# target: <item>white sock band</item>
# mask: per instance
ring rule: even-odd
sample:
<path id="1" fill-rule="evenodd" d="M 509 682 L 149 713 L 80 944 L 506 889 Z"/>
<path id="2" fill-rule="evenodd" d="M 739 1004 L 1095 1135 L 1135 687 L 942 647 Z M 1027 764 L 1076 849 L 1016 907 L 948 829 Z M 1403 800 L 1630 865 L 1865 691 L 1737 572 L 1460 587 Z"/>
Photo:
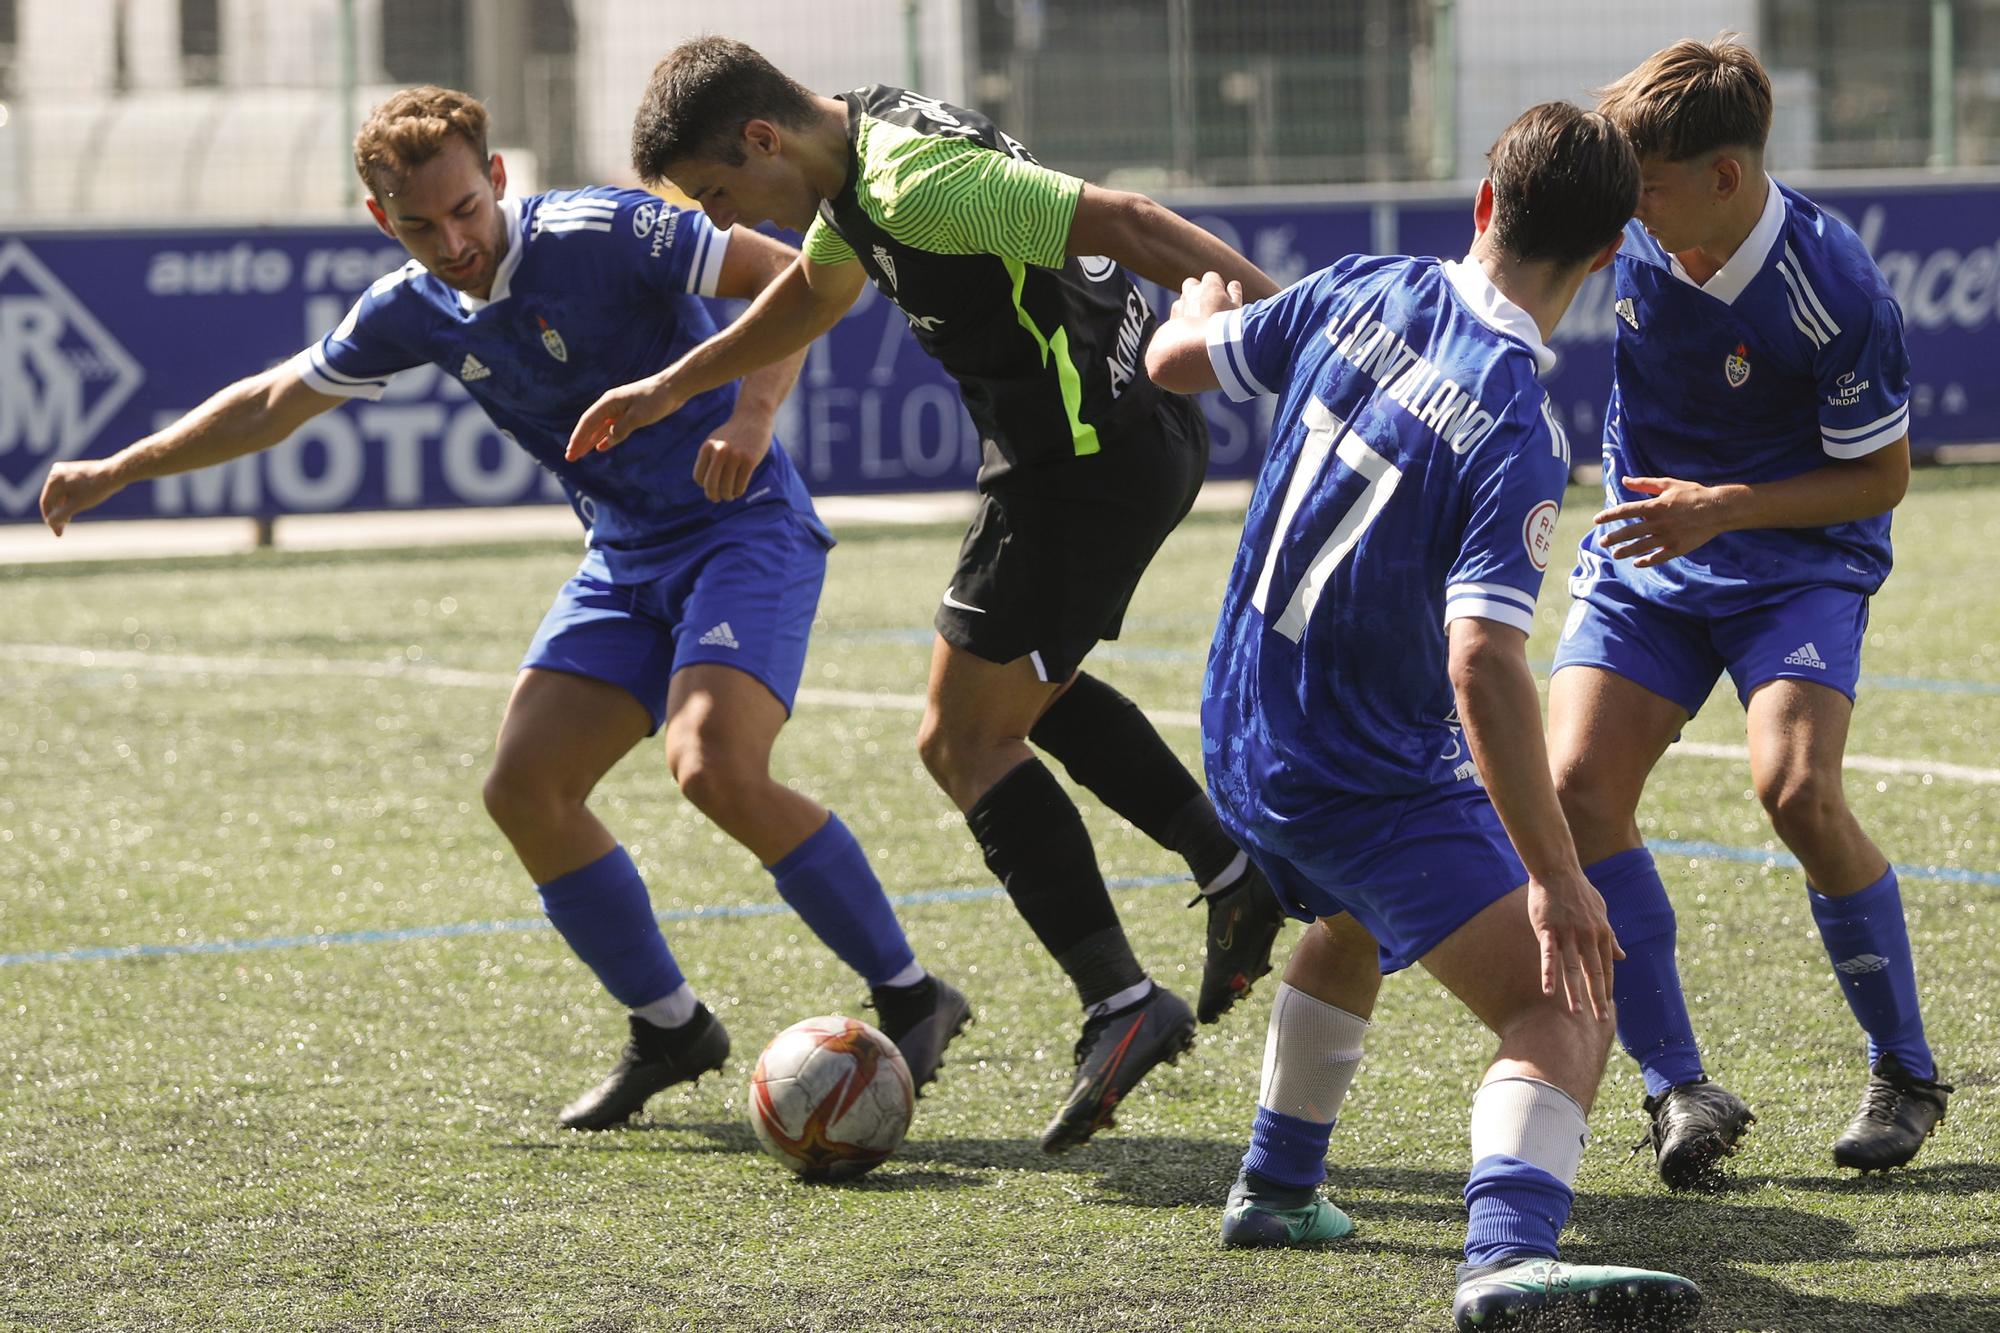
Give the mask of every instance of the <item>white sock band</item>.
<path id="1" fill-rule="evenodd" d="M 1266 1109 L 1313 1123 L 1335 1123 L 1361 1059 L 1363 1041 L 1371 1024 L 1353 1013 L 1317 999 L 1281 981 L 1275 996 L 1267 1036 L 1259 1104 Z"/>
<path id="2" fill-rule="evenodd" d="M 1473 1163 L 1495 1155 L 1509 1155 L 1543 1170 L 1572 1188 L 1589 1138 L 1586 1118 L 1579 1104 L 1561 1089 L 1538 1079 L 1511 1076 L 1489 1080 L 1474 1095 L 1471 1119 L 1471 1142 Z"/>
<path id="3" fill-rule="evenodd" d="M 1116 993 L 1097 1003 L 1086 1007 L 1086 1016 L 1094 1017 L 1125 1008 L 1146 998 L 1154 987 L 1149 977 Z"/>
<path id="4" fill-rule="evenodd" d="M 679 987 L 658 999 L 630 1011 L 656 1027 L 669 1028 L 682 1026 L 693 1018 L 698 1001 L 690 985 L 684 981 Z"/>
<path id="5" fill-rule="evenodd" d="M 902 988 L 916 985 L 926 977 L 928 971 L 918 962 L 914 960 L 889 979 L 882 983 L 882 987 L 895 988 Z"/>
<path id="6" fill-rule="evenodd" d="M 1199 886 L 1199 892 L 1204 896 L 1209 896 L 1235 884 L 1237 880 L 1248 867 L 1247 853 L 1239 849 L 1235 857 L 1222 872 L 1209 881 Z"/>

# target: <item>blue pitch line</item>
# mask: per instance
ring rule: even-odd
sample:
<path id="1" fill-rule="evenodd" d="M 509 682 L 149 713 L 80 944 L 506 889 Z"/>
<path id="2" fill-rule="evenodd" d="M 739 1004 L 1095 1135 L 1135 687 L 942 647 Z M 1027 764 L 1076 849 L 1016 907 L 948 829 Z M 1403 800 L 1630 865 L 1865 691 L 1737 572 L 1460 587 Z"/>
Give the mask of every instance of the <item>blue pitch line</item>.
<path id="1" fill-rule="evenodd" d="M 371 944 L 545 930 L 551 928 L 543 917 L 377 930 L 159 945 L 133 945 L 0 954 L 0 967 L 21 965 L 257 952 L 326 945 Z M 1798 868 L 1798 860 L 1788 853 L 1698 841 L 1658 840 L 1647 843 L 1656 852 L 1737 863 Z M 746 919 L 789 914 L 792 910 L 780 901 L 665 910 L 655 915 L 664 924 L 713 919 Z M 898 908 L 985 900 L 1002 897 L 1004 889 L 989 886 L 932 889 L 890 896 L 889 901 Z M 2000 872 L 1933 866 L 1899 866 L 1899 878 L 2000 888 Z M 1186 875 L 1126 877 L 1106 881 L 1108 889 L 1127 890 L 1191 882 Z"/>
<path id="2" fill-rule="evenodd" d="M 158 945 L 127 945 L 0 955 L 0 966 L 256 952 L 325 945 L 370 944 L 544 930 L 551 928 L 545 918 L 527 918 L 403 928 Z M 741 919 L 791 914 L 791 908 L 780 901 L 665 910 L 654 914 L 662 924 L 713 919 Z M 1002 896 L 1004 891 L 996 886 L 934 889 L 890 896 L 891 905 L 902 907 L 985 900 Z M 1183 876 L 1130 877 L 1106 881 L 1108 888 L 1121 890 L 1154 887 L 1189 881 Z"/>

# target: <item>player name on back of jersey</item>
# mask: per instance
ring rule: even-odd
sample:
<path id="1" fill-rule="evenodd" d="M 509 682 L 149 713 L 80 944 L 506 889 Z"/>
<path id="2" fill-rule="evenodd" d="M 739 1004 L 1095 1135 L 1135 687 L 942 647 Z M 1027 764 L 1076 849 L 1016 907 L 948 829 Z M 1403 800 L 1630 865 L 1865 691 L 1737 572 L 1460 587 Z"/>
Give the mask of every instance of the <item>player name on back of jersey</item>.
<path id="1" fill-rule="evenodd" d="M 1386 389 L 1385 397 L 1401 406 L 1460 455 L 1488 437 L 1497 422 L 1494 414 L 1484 409 L 1472 395 L 1399 336 L 1394 329 L 1359 306 L 1348 306 L 1339 311 L 1328 325 L 1325 335 L 1339 356 Z"/>

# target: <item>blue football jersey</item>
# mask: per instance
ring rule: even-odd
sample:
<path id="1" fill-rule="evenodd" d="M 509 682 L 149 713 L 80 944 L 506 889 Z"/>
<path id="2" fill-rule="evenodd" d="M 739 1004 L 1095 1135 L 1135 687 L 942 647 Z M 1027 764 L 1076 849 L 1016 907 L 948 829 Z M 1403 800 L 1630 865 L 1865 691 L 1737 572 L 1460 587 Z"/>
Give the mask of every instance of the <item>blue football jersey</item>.
<path id="1" fill-rule="evenodd" d="M 1331 797 L 1411 793 L 1473 775 L 1448 678 L 1446 624 L 1465 615 L 1530 630 L 1569 468 L 1569 445 L 1538 378 L 1554 361 L 1530 317 L 1501 294 L 1477 264 L 1397 257 L 1350 257 L 1262 302 L 1214 317 L 1208 333 L 1210 359 L 1231 398 L 1278 395 L 1271 436 L 1209 656 L 1202 718 L 1210 788 L 1232 829 L 1278 855 L 1309 854 L 1323 835 L 1316 814 Z"/>
<path id="2" fill-rule="evenodd" d="M 1619 484 L 1623 476 L 1671 477 L 1710 485 L 1780 480 L 1893 443 L 1908 433 L 1909 369 L 1900 308 L 1856 233 L 1803 196 L 1773 181 L 1761 220 L 1728 263 L 1702 287 L 1635 221 L 1629 225 L 1615 268 L 1615 377 L 1603 442 L 1607 503 L 1645 498 Z M 1573 581 L 1579 592 L 1600 576 L 1621 579 L 1651 601 L 1691 614 L 1714 615 L 1762 601 L 1788 585 L 1833 584 L 1872 594 L 1888 574 L 1891 561 L 1889 514 L 1824 528 L 1747 530 L 1721 534 L 1690 554 L 1648 570 L 1614 562 L 1604 555 L 1604 530 L 1585 537 Z"/>
<path id="3" fill-rule="evenodd" d="M 716 330 L 701 297 L 714 295 L 729 239 L 698 212 L 679 210 L 644 192 L 597 187 L 502 200 L 509 244 L 487 301 L 458 292 L 413 261 L 373 283 L 333 331 L 292 362 L 309 387 L 333 396 L 379 398 L 394 373 L 431 362 L 459 380 L 500 431 L 559 478 L 608 577 L 617 582 L 650 578 L 682 555 L 709 526 L 749 505 L 786 504 L 800 512 L 830 545 L 786 451 L 775 442 L 738 501 L 711 503 L 691 475 L 699 444 L 734 410 L 735 384 L 696 396 L 677 413 L 636 433 L 618 448 L 566 462 L 563 454 L 578 418 L 605 390 L 659 371 Z"/>

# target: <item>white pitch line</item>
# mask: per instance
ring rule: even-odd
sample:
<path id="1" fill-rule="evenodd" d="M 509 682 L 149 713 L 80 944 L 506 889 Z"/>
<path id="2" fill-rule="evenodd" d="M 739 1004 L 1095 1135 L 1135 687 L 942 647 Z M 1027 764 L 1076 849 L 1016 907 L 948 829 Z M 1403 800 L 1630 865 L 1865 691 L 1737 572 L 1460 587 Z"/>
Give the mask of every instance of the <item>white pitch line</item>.
<path id="1" fill-rule="evenodd" d="M 0 659 L 52 666 L 135 671 L 172 675 L 327 676 L 398 680 L 444 686 L 504 689 L 512 686 L 514 674 L 435 667 L 418 663 L 374 662 L 334 659 L 242 658 L 158 654 L 127 650 L 91 650 L 44 644 L 0 644 Z M 1922 776 L 1981 785 L 2000 785 L 2000 769 L 1866 754 L 1848 754 L 1844 765 L 1849 770 L 1898 776 Z M 806 687 L 798 690 L 797 703 L 812 706 L 922 713 L 925 703 L 923 696 Z M 1748 752 L 1745 746 L 1683 741 L 1668 748 L 1667 756 L 1747 764 Z M 1148 710 L 1147 716 L 1160 726 L 1193 729 L 1200 727 L 1199 713 L 1182 710 Z"/>

